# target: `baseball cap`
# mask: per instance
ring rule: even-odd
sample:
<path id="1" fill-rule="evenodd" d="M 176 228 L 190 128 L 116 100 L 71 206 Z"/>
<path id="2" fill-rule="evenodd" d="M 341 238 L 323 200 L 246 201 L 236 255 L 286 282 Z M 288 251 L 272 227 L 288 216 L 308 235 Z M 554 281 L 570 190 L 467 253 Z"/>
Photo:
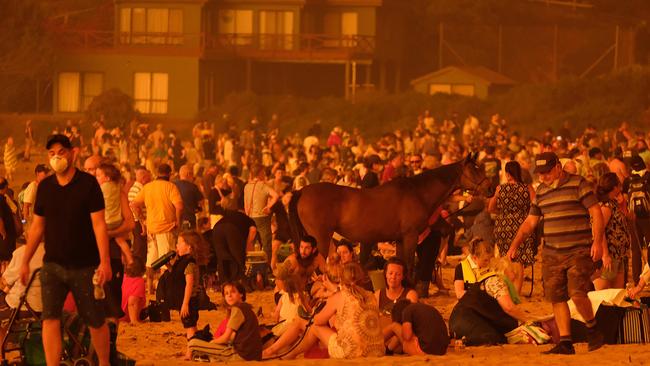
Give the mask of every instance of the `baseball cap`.
<path id="1" fill-rule="evenodd" d="M 68 137 L 64 135 L 60 134 L 56 134 L 49 136 L 46 145 L 46 149 L 50 149 L 53 144 L 57 143 L 61 144 L 64 148 L 69 149 L 73 148 L 72 147 L 71 143 Z"/>
<path id="2" fill-rule="evenodd" d="M 534 173 L 547 173 L 558 164 L 559 160 L 557 156 L 554 152 L 546 152 L 536 155 L 535 160 L 535 166 Z"/>

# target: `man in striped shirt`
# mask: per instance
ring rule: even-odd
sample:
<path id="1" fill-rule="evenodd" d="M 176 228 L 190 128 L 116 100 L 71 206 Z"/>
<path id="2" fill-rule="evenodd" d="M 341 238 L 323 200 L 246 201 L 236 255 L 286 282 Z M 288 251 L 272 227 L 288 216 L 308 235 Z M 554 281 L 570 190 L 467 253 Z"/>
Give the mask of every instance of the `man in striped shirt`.
<path id="1" fill-rule="evenodd" d="M 142 261 L 146 260 L 147 248 L 147 238 L 143 224 L 146 217 L 146 208 L 142 206 L 140 217 L 132 210 L 135 221 L 135 227 L 133 231 L 133 238 L 132 251 L 133 255 L 138 257 Z M 138 166 L 135 171 L 135 181 L 128 191 L 128 201 L 130 205 L 144 186 L 151 181 L 151 174 L 144 166 Z"/>
<path id="2" fill-rule="evenodd" d="M 600 348 L 604 342 L 604 337 L 595 327 L 596 323 L 593 311 L 587 293 L 591 287 L 591 278 L 594 268 L 593 262 L 602 259 L 604 268 L 609 268 L 611 263 L 604 237 L 604 224 L 602 214 L 596 197 L 590 185 L 583 177 L 564 172 L 557 156 L 554 152 L 545 152 L 536 156 L 535 169 L 541 183 L 538 188 L 528 216 L 519 229 L 507 254 L 507 258 L 512 258 L 520 244 L 533 232 L 539 221 L 543 218 L 544 244 L 543 253 L 543 277 L 546 297 L 553 305 L 553 310 L 560 335 L 560 343 L 545 353 L 552 354 L 575 354 L 570 331 L 570 314 L 567 302 L 570 298 L 574 302 L 578 311 L 586 322 L 589 336 L 589 352 Z"/>

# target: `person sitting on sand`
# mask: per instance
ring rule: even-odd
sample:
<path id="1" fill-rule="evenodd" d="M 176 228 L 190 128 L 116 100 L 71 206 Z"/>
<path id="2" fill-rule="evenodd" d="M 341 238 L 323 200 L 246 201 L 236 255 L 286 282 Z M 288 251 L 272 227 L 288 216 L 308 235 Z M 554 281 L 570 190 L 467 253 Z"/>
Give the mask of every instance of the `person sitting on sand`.
<path id="1" fill-rule="evenodd" d="M 379 314 L 375 300 L 371 293 L 361 288 L 355 284 L 362 275 L 361 267 L 353 262 L 342 266 L 341 278 L 338 291 L 329 297 L 324 308 L 313 317 L 313 323 L 307 330 L 304 339 L 285 358 L 292 359 L 312 348 L 318 341 L 327 346 L 329 358 L 346 359 L 362 357 L 378 357 L 384 354 L 384 345 L 382 332 L 379 322 Z M 326 286 L 332 286 L 327 275 L 325 277 Z M 329 326 L 331 320 L 334 327 Z"/>
<path id="2" fill-rule="evenodd" d="M 276 324 L 272 330 L 273 335 L 277 337 L 281 336 L 286 330 L 289 324 L 291 324 L 298 315 L 300 307 L 308 308 L 307 300 L 304 292 L 300 286 L 300 281 L 297 275 L 291 273 L 289 268 L 281 264 L 276 267 L 275 275 L 276 277 L 276 285 L 279 290 L 279 298 L 274 312 L 272 316 Z"/>
<path id="3" fill-rule="evenodd" d="M 250 361 L 261 360 L 262 352 L 262 341 L 259 332 L 259 326 L 257 318 L 250 304 L 245 302 L 246 298 L 245 288 L 240 283 L 228 282 L 222 285 L 222 294 L 229 309 L 229 316 L 224 332 L 216 338 L 209 342 L 195 338 L 190 340 L 189 347 L 193 359 L 202 359 L 207 358 L 211 361 L 224 362 L 242 360 Z"/>
<path id="4" fill-rule="evenodd" d="M 460 299 L 452 311 L 449 321 L 450 330 L 454 333 L 457 339 L 466 338 L 466 345 L 485 345 L 506 343 L 505 334 L 519 326 L 517 321 L 526 322 L 534 319 L 517 306 L 519 299 L 514 286 L 505 276 L 496 272 L 485 261 L 480 261 L 481 265 L 475 272 L 476 281 L 468 285 L 468 289 Z M 494 245 L 479 238 L 470 241 L 470 252 L 479 258 L 483 255 L 493 257 L 494 253 Z"/>
<path id="5" fill-rule="evenodd" d="M 308 235 L 301 239 L 296 252 L 288 256 L 283 263 L 289 266 L 296 275 L 298 275 L 301 281 L 302 288 L 309 292 L 315 278 L 314 274 L 318 275 L 324 273 L 326 269 L 326 263 L 324 258 L 319 253 L 317 249 L 317 243 L 314 237 Z"/>
<path id="6" fill-rule="evenodd" d="M 488 266 L 490 262 L 494 257 L 494 252 L 489 250 L 482 250 L 488 246 L 478 245 L 472 245 L 472 243 L 476 244 L 480 242 L 475 240 L 480 237 L 474 237 L 470 242 L 469 249 L 470 253 L 455 267 L 454 284 L 454 288 L 457 299 L 461 299 L 472 284 L 477 282 L 477 273 L 480 268 L 484 268 Z M 487 244 L 489 241 L 485 241 Z"/>
<path id="7" fill-rule="evenodd" d="M 395 352 L 401 345 L 402 353 L 410 355 L 445 355 L 449 344 L 449 334 L 444 320 L 439 312 L 433 307 L 429 305 L 417 302 L 413 303 L 407 299 L 396 302 L 392 309 L 391 315 L 392 321 L 389 327 L 384 328 L 384 339 L 390 343 L 387 346 L 387 352 Z"/>
<path id="8" fill-rule="evenodd" d="M 303 317 L 295 317 L 292 322 L 288 324 L 283 334 L 270 346 L 264 350 L 263 356 L 265 359 L 276 355 L 285 350 L 292 344 L 304 333 L 309 321 Z M 333 255 L 327 263 L 325 273 L 321 276 L 327 281 L 318 281 L 319 288 L 317 289 L 318 297 L 313 299 L 316 301 L 326 299 L 339 291 L 339 287 L 343 266 L 338 255 Z"/>
<path id="9" fill-rule="evenodd" d="M 408 286 L 408 282 L 405 276 L 407 269 L 406 263 L 398 257 L 393 257 L 388 259 L 384 267 L 384 275 L 386 283 L 386 288 L 375 291 L 375 298 L 378 304 L 379 308 L 381 314 L 390 314 L 393 307 L 398 301 L 404 300 L 408 300 L 413 303 L 418 302 L 418 296 L 416 291 Z"/>

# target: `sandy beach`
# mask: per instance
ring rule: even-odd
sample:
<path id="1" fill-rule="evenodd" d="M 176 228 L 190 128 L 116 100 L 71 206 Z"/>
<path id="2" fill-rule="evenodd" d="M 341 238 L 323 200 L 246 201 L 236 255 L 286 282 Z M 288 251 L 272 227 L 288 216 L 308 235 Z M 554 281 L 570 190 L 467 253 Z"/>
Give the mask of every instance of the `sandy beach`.
<path id="1" fill-rule="evenodd" d="M 539 353 L 550 346 L 518 345 L 510 345 L 486 347 L 469 347 L 458 350 L 451 347 L 445 356 L 412 357 L 400 356 L 388 356 L 380 358 L 350 360 L 308 359 L 264 361 L 268 364 L 333 366 L 342 364 L 347 365 L 365 365 L 372 364 L 376 366 L 401 365 L 407 366 L 428 364 L 461 365 L 484 365 L 488 366 L 529 364 L 542 365 L 565 365 L 571 363 L 575 365 L 641 365 L 650 364 L 650 345 L 625 345 L 607 346 L 588 354 L 586 344 L 577 344 L 575 356 L 547 356 Z M 172 312 L 172 322 L 162 323 L 145 323 L 135 326 L 123 324 L 119 330 L 118 346 L 120 351 L 137 360 L 137 365 L 188 365 L 197 363 L 181 361 L 185 345 L 185 334 L 177 314 Z M 257 291 L 247 295 L 247 301 L 256 309 L 261 306 L 264 316 L 259 320 L 262 324 L 271 322 L 269 317 L 274 307 L 272 291 Z M 533 314 L 542 315 L 551 313 L 551 305 L 543 300 L 541 281 L 537 280 L 534 293 L 531 298 L 523 297 L 523 308 Z M 430 298 L 423 301 L 436 307 L 447 321 L 456 301 L 452 290 L 449 295 L 436 293 L 437 289 L 432 285 Z M 213 329 L 224 316 L 223 301 L 219 293 L 209 292 L 211 299 L 220 306 L 216 311 L 204 311 L 200 312 L 199 329 L 209 322 Z M 443 269 L 446 287 L 452 288 L 453 268 L 458 260 L 451 260 L 449 265 Z M 541 278 L 541 265 L 537 265 L 535 275 L 537 279 Z M 525 282 L 523 290 L 524 294 L 528 294 L 530 282 Z M 239 362 L 228 362 L 233 365 L 244 364 Z"/>

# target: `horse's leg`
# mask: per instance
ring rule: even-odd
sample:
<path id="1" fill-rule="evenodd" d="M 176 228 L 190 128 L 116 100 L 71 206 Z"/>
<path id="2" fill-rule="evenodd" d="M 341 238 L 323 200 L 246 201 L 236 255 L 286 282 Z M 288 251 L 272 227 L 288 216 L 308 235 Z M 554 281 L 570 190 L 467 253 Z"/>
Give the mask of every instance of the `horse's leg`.
<path id="1" fill-rule="evenodd" d="M 361 264 L 365 267 L 366 264 L 370 258 L 373 249 L 377 247 L 377 243 L 373 243 L 363 242 L 364 243 L 360 243 L 360 248 L 359 259 Z"/>
<path id="2" fill-rule="evenodd" d="M 413 278 L 412 274 L 414 270 L 415 256 L 416 249 L 418 236 L 417 232 L 413 233 L 407 233 L 403 235 L 402 241 L 397 243 L 397 256 L 403 260 L 407 263 L 408 271 L 405 275 L 407 275 L 409 280 Z"/>

